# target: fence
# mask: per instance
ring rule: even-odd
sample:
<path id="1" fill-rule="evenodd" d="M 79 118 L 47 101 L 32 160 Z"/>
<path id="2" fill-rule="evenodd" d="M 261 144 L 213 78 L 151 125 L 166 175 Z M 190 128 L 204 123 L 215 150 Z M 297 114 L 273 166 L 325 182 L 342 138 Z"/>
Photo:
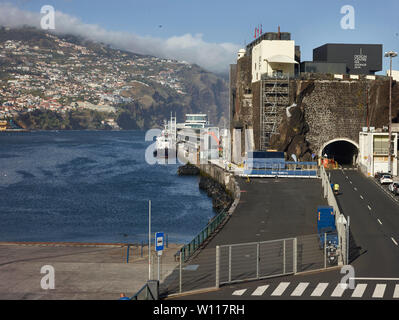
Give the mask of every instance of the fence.
<path id="1" fill-rule="evenodd" d="M 182 256 L 183 261 L 187 261 L 197 250 L 208 238 L 221 224 L 229 214 L 226 210 L 224 210 L 213 218 L 204 229 L 199 232 L 190 243 L 183 246 L 181 250 Z"/>
<path id="2" fill-rule="evenodd" d="M 334 208 L 335 217 L 335 221 L 338 235 L 339 245 L 339 264 L 348 264 L 349 258 L 349 224 L 344 216 L 341 212 L 332 189 L 330 181 L 324 167 L 320 166 L 320 175 L 322 182 L 324 192 L 324 196 L 327 200 L 329 205 Z"/>
<path id="3" fill-rule="evenodd" d="M 218 265 L 218 275 L 217 284 L 224 284 L 265 278 L 284 275 L 286 274 L 295 273 L 295 263 L 296 257 L 295 246 L 296 238 L 284 239 L 252 243 L 225 245 L 218 247 L 216 264 Z"/>
<path id="4" fill-rule="evenodd" d="M 219 287 L 221 285 L 246 281 L 269 278 L 314 270 L 325 269 L 338 265 L 337 253 L 332 246 L 328 246 L 328 236 L 321 237 L 317 234 L 313 234 L 290 238 L 259 242 L 225 245 L 210 248 L 202 249 L 199 254 L 186 261 L 182 260 L 182 250 L 180 254 L 180 264 L 160 285 L 160 295 L 165 296 L 194 290 Z"/>
<path id="5" fill-rule="evenodd" d="M 207 288 L 215 288 L 216 278 L 216 248 L 206 248 L 201 250 L 199 254 L 185 261 L 183 258 L 183 253 L 181 250 L 180 253 L 179 266 L 172 271 L 169 275 L 160 285 L 160 296 L 163 297 L 172 294 Z"/>

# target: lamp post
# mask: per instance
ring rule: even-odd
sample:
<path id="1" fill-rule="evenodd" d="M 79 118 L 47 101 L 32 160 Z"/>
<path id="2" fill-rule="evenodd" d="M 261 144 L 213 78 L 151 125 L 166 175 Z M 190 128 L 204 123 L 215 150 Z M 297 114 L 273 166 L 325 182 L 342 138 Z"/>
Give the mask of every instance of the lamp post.
<path id="1" fill-rule="evenodd" d="M 388 51 L 390 52 L 386 52 L 384 56 L 390 58 L 390 71 L 389 76 L 390 80 L 389 91 L 389 146 L 388 165 L 388 172 L 392 174 L 392 116 L 391 112 L 392 108 L 392 58 L 396 57 L 398 55 L 397 53 L 393 51 Z"/>

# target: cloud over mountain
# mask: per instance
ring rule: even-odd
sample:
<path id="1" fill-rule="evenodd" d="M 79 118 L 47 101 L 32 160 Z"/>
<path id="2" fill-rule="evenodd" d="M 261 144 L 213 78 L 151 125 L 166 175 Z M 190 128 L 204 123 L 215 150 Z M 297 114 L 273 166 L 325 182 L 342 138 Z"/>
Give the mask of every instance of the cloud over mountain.
<path id="1" fill-rule="evenodd" d="M 210 71 L 221 73 L 227 72 L 229 64 L 235 62 L 236 54 L 239 48 L 238 44 L 228 43 L 211 43 L 204 40 L 202 34 L 186 34 L 179 36 L 175 36 L 165 39 L 153 37 L 136 35 L 132 33 L 108 31 L 98 25 L 92 24 L 87 24 L 75 17 L 56 10 L 55 15 L 55 29 L 53 32 L 59 34 L 71 34 L 83 37 L 89 40 L 101 42 L 109 44 L 113 47 L 138 53 L 151 55 L 159 57 L 179 60 L 197 64 Z M 39 13 L 23 10 L 9 3 L 0 3 L 0 25 L 12 27 L 17 27 L 25 25 L 40 28 L 40 22 L 43 15 Z"/>

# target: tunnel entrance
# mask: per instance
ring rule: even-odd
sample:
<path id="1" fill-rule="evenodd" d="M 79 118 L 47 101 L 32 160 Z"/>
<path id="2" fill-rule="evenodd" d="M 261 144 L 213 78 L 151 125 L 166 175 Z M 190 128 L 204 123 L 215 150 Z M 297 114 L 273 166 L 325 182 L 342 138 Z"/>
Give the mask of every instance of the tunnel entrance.
<path id="1" fill-rule="evenodd" d="M 337 140 L 329 143 L 325 145 L 322 151 L 321 155 L 330 159 L 333 159 L 338 162 L 339 165 L 344 166 L 355 166 L 357 162 L 358 152 L 359 152 L 358 148 L 354 143 L 344 140 Z"/>

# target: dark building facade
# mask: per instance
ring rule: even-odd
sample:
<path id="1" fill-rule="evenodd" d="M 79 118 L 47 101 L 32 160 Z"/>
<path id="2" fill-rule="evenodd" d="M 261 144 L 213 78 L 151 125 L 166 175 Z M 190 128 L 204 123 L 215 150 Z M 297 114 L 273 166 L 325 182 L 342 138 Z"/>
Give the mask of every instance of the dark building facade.
<path id="1" fill-rule="evenodd" d="M 347 72 L 347 65 L 344 63 L 321 62 L 319 60 L 318 62 L 312 61 L 305 61 L 300 64 L 300 72 L 303 73 L 317 73 L 338 74 L 346 74 Z"/>
<path id="2" fill-rule="evenodd" d="M 326 44 L 313 50 L 313 62 L 337 63 L 346 64 L 346 74 L 358 74 L 373 75 L 377 72 L 382 70 L 382 58 L 383 50 L 381 44 Z"/>

